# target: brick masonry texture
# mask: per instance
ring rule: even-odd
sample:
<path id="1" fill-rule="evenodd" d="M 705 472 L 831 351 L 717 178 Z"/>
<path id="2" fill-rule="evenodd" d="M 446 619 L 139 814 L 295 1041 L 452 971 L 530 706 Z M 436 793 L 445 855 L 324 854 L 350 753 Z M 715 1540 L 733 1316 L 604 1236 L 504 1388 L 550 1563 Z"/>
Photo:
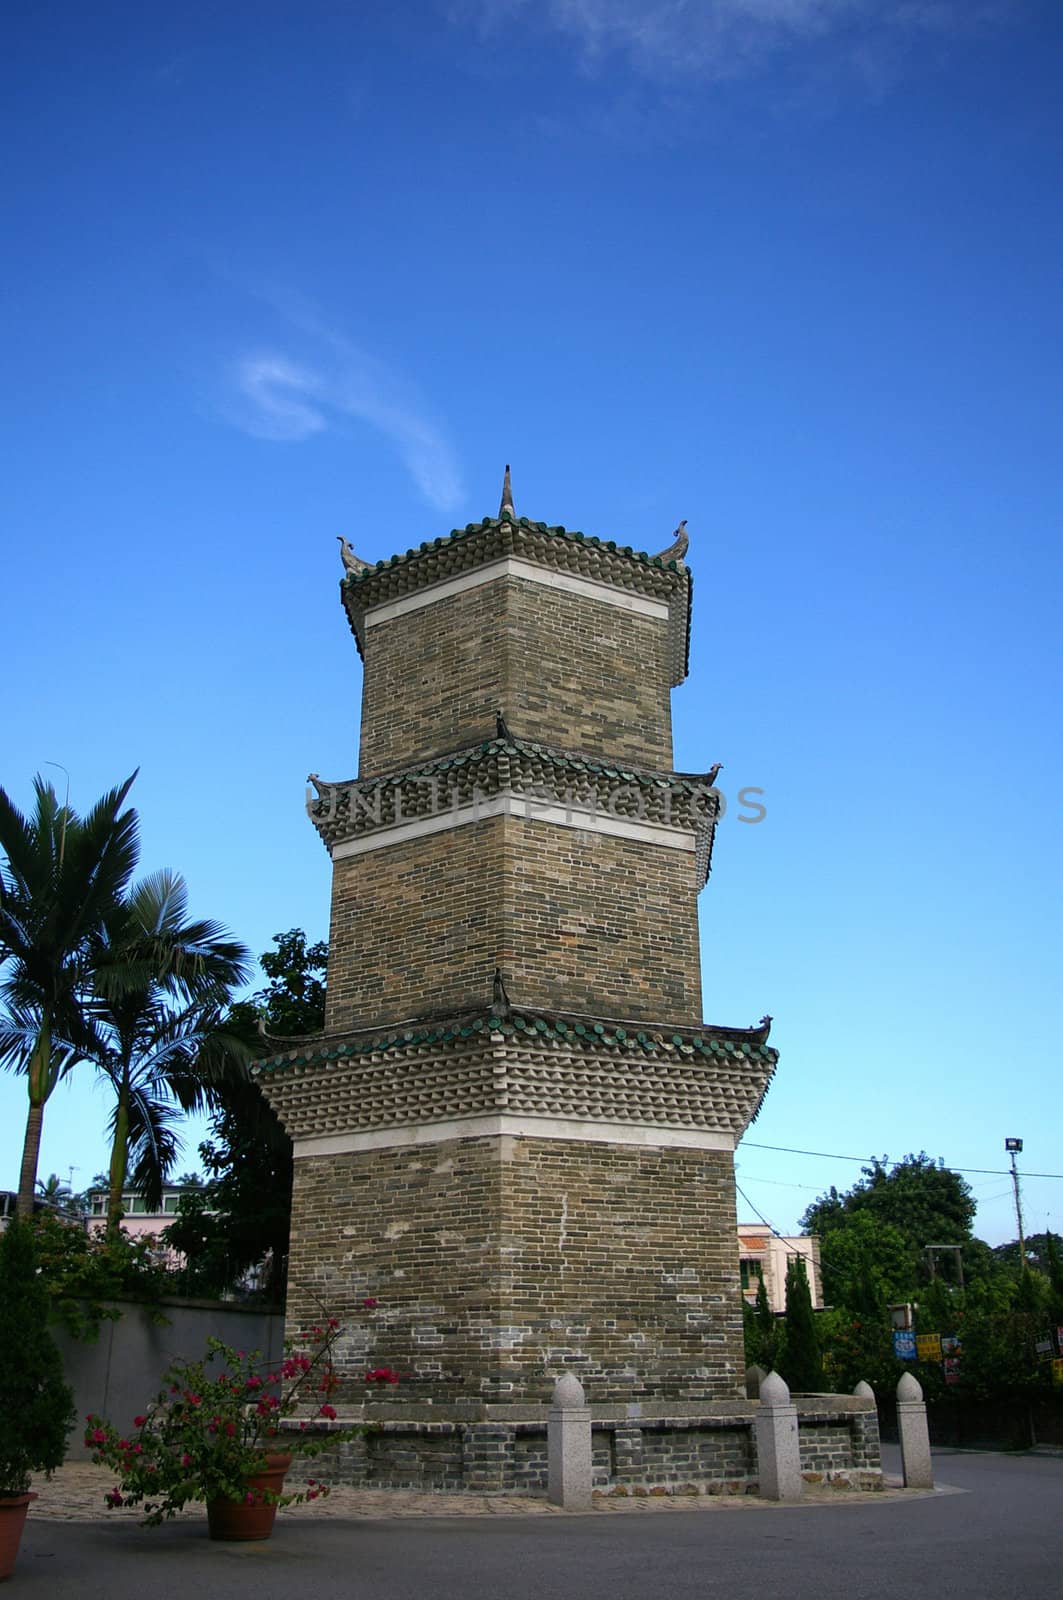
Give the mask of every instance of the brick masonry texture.
<path id="1" fill-rule="evenodd" d="M 300 1242 L 289 1291 L 288 1324 L 301 1326 L 326 1308 L 348 1328 L 337 1356 L 345 1402 L 366 1400 L 365 1371 L 385 1365 L 405 1375 L 393 1401 L 413 1406 L 426 1402 L 546 1402 L 562 1369 L 577 1372 L 592 1403 L 659 1398 L 693 1401 L 737 1398 L 745 1391 L 741 1317 L 737 1293 L 733 1174 L 730 1154 L 501 1137 L 455 1140 L 430 1147 L 300 1158 L 296 1164 L 292 1231 Z M 367 1313 L 361 1305 L 367 1297 L 379 1303 Z"/>
<path id="2" fill-rule="evenodd" d="M 326 1032 L 412 1017 L 435 1008 L 463 1009 L 489 1000 L 494 967 L 502 968 L 513 1003 L 639 1020 L 700 1023 L 701 1015 L 696 885 L 691 854 L 524 818 L 496 817 L 334 862 Z"/>
<path id="3" fill-rule="evenodd" d="M 406 1018 L 434 1008 L 482 1004 L 491 997 L 491 977 L 503 948 L 504 908 L 502 889 L 505 820 L 497 817 L 334 863 L 325 1032 Z"/>
<path id="4" fill-rule="evenodd" d="M 360 770 L 362 777 L 395 770 L 494 736 L 496 711 L 500 708 L 517 736 L 607 758 L 667 770 L 672 765 L 667 623 L 514 577 L 503 577 L 367 629 L 362 705 Z"/>
<path id="5" fill-rule="evenodd" d="M 371 1422 L 363 1435 L 304 1462 L 296 1461 L 290 1476 L 292 1484 L 313 1476 L 325 1483 L 370 1487 L 441 1489 L 474 1492 L 544 1493 L 547 1486 L 547 1424 L 544 1417 L 536 1421 L 488 1422 Z M 689 1492 L 744 1494 L 758 1492 L 759 1482 L 752 1409 L 739 1414 L 715 1415 L 708 1411 L 686 1416 L 636 1420 L 598 1419 L 592 1426 L 592 1468 L 594 1488 L 606 1493 Z M 874 1413 L 827 1412 L 813 1421 L 800 1415 L 799 1430 L 802 1470 L 807 1481 L 872 1491 L 884 1486 L 876 1450 L 874 1461 L 864 1460 L 854 1440 L 878 1429 Z"/>

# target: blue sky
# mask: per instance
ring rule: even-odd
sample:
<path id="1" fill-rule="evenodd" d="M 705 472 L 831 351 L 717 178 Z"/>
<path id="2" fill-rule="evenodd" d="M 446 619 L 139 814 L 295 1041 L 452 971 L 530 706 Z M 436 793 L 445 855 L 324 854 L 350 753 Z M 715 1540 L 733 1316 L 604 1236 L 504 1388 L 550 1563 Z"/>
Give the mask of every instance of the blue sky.
<path id="1" fill-rule="evenodd" d="M 25 805 L 34 771 L 62 762 L 80 808 L 137 766 L 145 870 L 172 865 L 188 876 L 195 910 L 224 920 L 256 951 L 289 926 L 326 933 L 329 863 L 302 810 L 305 773 L 349 777 L 355 766 L 360 667 L 337 597 L 339 531 L 373 559 L 496 511 L 503 462 L 513 462 L 516 511 L 654 551 L 688 518 L 695 599 L 691 678 L 674 696 L 677 766 L 698 771 L 722 760 L 721 788 L 762 787 L 764 822 L 723 821 L 701 914 L 707 1019 L 744 1025 L 771 1011 L 781 1067 L 750 1142 L 859 1156 L 925 1150 L 960 1168 L 1004 1169 L 1004 1135 L 1023 1135 L 1030 1172 L 1063 1173 L 1060 1097 L 1059 657 L 1063 12 L 1054 1 L 890 0 L 439 0 L 379 8 L 335 3 L 133 6 L 21 5 L 8 27 L 2 121 L 5 148 L 3 580 L 7 672 L 0 781 Z M 739 1180 L 751 1203 L 785 1232 L 824 1187 L 854 1182 L 859 1164 L 753 1148 L 739 1150 Z M 106 1097 L 86 1084 L 58 1091 L 48 1107 L 41 1167 L 85 1181 L 105 1160 Z M 24 1113 L 23 1082 L 0 1079 L 0 1186 L 14 1186 Z M 993 1243 L 1015 1236 L 1009 1182 L 974 1173 L 979 1231 Z M 1063 1228 L 1063 1179 L 1026 1180 L 1027 1229 Z"/>

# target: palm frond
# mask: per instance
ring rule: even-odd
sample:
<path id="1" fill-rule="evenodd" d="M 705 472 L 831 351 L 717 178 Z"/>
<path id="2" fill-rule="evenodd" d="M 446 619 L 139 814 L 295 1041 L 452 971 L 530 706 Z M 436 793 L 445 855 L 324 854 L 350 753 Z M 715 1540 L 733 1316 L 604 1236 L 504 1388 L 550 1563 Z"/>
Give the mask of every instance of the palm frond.
<path id="1" fill-rule="evenodd" d="M 179 1157 L 183 1147 L 177 1130 L 180 1114 L 171 1101 L 145 1087 L 137 1087 L 132 1092 L 129 1102 L 129 1133 L 127 1151 L 127 1181 L 137 1194 L 142 1195 L 149 1209 L 160 1210 L 162 1201 L 162 1188 Z"/>

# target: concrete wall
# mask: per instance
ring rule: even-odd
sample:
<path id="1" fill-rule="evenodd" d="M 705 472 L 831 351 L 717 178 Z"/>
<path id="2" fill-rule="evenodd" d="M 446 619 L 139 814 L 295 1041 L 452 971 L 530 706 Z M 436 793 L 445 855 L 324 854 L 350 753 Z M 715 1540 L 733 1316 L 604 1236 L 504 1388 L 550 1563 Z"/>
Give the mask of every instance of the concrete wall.
<path id="1" fill-rule="evenodd" d="M 166 1299 L 156 1307 L 137 1302 L 114 1302 L 122 1314 L 119 1320 L 101 1322 L 96 1342 L 75 1339 L 60 1328 L 52 1331 L 63 1358 L 66 1377 L 74 1390 L 78 1418 L 68 1443 L 68 1460 L 87 1460 L 92 1453 L 83 1445 L 85 1415 L 90 1411 L 108 1418 L 120 1427 L 128 1425 L 162 1386 L 162 1374 L 174 1358 L 197 1359 L 205 1354 L 208 1336 L 217 1337 L 237 1349 L 263 1351 L 263 1360 L 272 1363 L 283 1353 L 283 1313 L 205 1301 Z M 152 1320 L 161 1315 L 166 1323 Z"/>

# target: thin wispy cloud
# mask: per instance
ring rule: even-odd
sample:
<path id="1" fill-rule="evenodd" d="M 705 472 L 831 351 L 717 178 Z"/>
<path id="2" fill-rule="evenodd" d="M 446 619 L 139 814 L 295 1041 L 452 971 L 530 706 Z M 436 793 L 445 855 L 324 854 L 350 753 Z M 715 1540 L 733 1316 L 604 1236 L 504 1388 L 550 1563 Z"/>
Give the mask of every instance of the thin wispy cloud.
<path id="1" fill-rule="evenodd" d="M 254 437 L 296 443 L 327 431 L 359 424 L 375 428 L 392 443 L 424 498 L 439 510 L 450 511 L 462 502 L 463 492 L 458 461 L 442 426 L 435 421 L 413 385 L 378 359 L 366 353 L 300 303 L 272 294 L 259 295 L 281 313 L 285 327 L 283 339 L 242 352 L 230 366 L 226 413 L 228 420 Z M 299 346 L 298 356 L 289 352 Z"/>
<path id="2" fill-rule="evenodd" d="M 857 43 L 865 53 L 876 35 L 884 44 L 903 37 L 946 33 L 1002 16 L 1003 0 L 892 0 L 449 0 L 447 11 L 454 23 L 474 26 L 485 38 L 498 38 L 519 25 L 560 36 L 575 48 L 584 67 L 603 70 L 617 57 L 644 76 L 664 81 L 734 78 L 758 67 L 767 59 L 818 41 Z"/>

